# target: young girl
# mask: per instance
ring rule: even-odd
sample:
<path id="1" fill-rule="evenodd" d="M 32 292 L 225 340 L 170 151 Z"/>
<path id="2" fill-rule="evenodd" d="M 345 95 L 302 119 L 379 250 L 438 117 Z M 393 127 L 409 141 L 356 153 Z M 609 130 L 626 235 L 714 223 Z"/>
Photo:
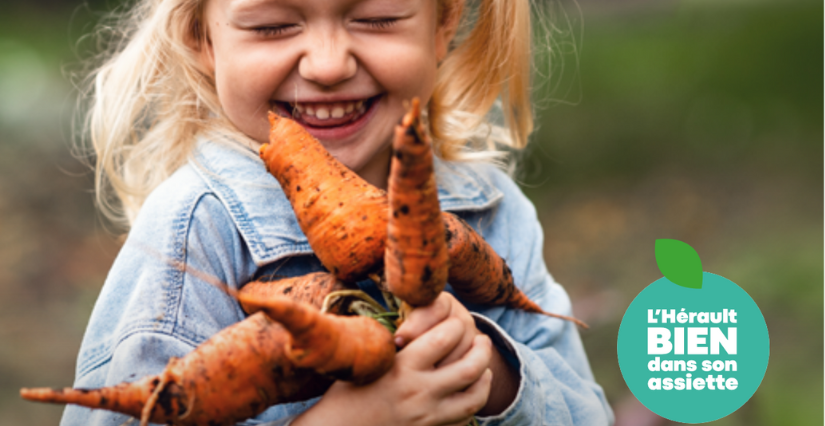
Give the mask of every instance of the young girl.
<path id="1" fill-rule="evenodd" d="M 530 4 L 525 0 L 487 0 L 465 5 L 463 0 L 140 0 L 127 17 L 123 40 L 95 75 L 88 129 L 97 154 L 97 189 L 101 208 L 131 229 L 95 306 L 78 359 L 75 387 L 102 387 L 160 372 L 171 357 L 181 357 L 220 330 L 245 318 L 237 303 L 200 277 L 205 274 L 236 288 L 260 277 L 301 275 L 322 269 L 298 226 L 290 205 L 255 153 L 268 137 L 267 111 L 274 110 L 298 121 L 344 164 L 378 187 L 386 187 L 393 129 L 411 98 L 419 97 L 426 106 L 429 127 L 437 152 L 436 170 L 441 206 L 470 222 L 507 261 L 520 288 L 547 311 L 570 315 L 569 297 L 547 272 L 542 256 L 542 232 L 533 207 L 508 176 L 482 160 L 500 157 L 496 143 L 522 148 L 533 125 L 529 100 L 530 46 Z M 600 425 L 612 423 L 612 412 L 593 377 L 575 325 L 569 322 L 501 307 L 466 306 L 446 291 L 432 305 L 414 310 L 395 336 L 400 349 L 393 369 L 375 383 L 360 387 L 339 381 L 320 399 L 271 407 L 249 424 L 466 425 L 474 413 L 486 424 L 565 424 Z M 119 425 L 128 419 L 113 412 L 68 406 L 62 425 Z M 485 118 L 498 100 L 504 115 L 504 129 L 488 123 Z M 359 284 L 368 292 L 375 289 L 367 282 Z"/>

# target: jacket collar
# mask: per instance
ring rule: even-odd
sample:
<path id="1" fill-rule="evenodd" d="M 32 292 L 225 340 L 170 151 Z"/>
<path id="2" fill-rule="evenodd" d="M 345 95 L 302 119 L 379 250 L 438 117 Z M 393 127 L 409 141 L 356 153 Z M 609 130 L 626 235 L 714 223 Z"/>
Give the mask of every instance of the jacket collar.
<path id="1" fill-rule="evenodd" d="M 190 163 L 212 191 L 226 207 L 239 232 L 247 244 L 255 263 L 260 266 L 288 256 L 311 253 L 312 250 L 299 226 L 291 206 L 276 179 L 268 173 L 256 152 L 231 142 L 217 142 L 200 139 Z M 500 202 L 503 196 L 502 192 L 492 184 L 483 169 L 490 165 L 449 162 L 436 158 L 435 165 L 440 203 L 444 211 L 479 211 L 491 208 Z"/>

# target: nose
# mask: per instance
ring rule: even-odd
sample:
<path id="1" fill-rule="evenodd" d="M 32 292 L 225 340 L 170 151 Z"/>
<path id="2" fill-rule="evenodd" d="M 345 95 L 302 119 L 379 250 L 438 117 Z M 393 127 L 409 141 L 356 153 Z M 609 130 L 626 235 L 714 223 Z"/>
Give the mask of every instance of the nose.
<path id="1" fill-rule="evenodd" d="M 300 60 L 298 70 L 302 78 L 316 83 L 323 86 L 332 86 L 345 81 L 353 77 L 357 70 L 357 62 L 351 51 L 346 35 L 339 30 L 322 31 L 310 38 L 310 45 Z"/>

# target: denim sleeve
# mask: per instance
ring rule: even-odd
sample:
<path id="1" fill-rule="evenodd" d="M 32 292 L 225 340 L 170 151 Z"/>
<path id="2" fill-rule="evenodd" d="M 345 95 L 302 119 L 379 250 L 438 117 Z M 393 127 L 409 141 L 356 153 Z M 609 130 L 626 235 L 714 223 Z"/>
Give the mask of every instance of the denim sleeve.
<path id="1" fill-rule="evenodd" d="M 75 387 L 94 388 L 113 385 L 126 381 L 130 382 L 162 372 L 170 357 L 182 357 L 220 330 L 242 319 L 243 314 L 238 304 L 213 284 L 220 283 L 236 288 L 252 274 L 254 265 L 249 258 L 243 243 L 220 201 L 207 194 L 177 203 L 181 208 L 165 208 L 169 200 L 149 200 L 121 250 L 107 278 L 90 319 L 78 359 Z M 104 410 L 93 410 L 71 405 L 64 412 L 61 425 L 100 425 L 119 426 L 127 420 L 127 416 Z"/>
<path id="2" fill-rule="evenodd" d="M 474 312 L 479 329 L 489 335 L 507 360 L 517 368 L 520 378 L 520 385 L 514 403 L 498 415 L 478 418 L 485 425 L 582 425 L 587 426 L 608 425 L 613 423 L 613 414 L 602 389 L 594 380 L 585 351 L 575 324 L 550 317 L 502 307 L 469 306 Z M 508 262 L 517 285 L 546 311 L 571 315 L 571 304 L 565 290 L 551 278 L 543 259 L 543 234 L 535 209 L 513 182 L 508 179 L 500 185 L 506 195 L 498 208 L 488 215 L 474 215 L 467 218 Z"/>

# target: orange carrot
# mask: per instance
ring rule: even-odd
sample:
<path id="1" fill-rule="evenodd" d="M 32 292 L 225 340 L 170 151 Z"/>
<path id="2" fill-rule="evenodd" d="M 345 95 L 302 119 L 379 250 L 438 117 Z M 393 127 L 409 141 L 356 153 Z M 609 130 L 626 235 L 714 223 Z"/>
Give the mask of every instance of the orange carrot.
<path id="1" fill-rule="evenodd" d="M 414 98 L 409 112 L 403 117 L 401 125 L 396 126 L 388 187 L 389 208 L 385 262 L 386 281 L 389 291 L 412 306 L 423 306 L 432 303 L 446 286 L 449 261 L 445 239 L 444 223 L 442 219 L 434 173 L 432 144 L 421 123 L 419 100 Z"/>
<path id="2" fill-rule="evenodd" d="M 124 383 L 103 389 L 21 389 L 21 397 L 34 401 L 73 404 L 116 411 L 141 419 L 141 426 L 151 422 L 178 425 L 231 425 L 260 413 L 272 404 L 304 400 L 324 393 L 331 384 L 331 380 L 311 370 L 294 367 L 285 351 L 290 339 L 289 332 L 262 313 L 258 313 L 221 331 L 181 359 L 172 358 L 162 373 L 131 383 Z"/>
<path id="3" fill-rule="evenodd" d="M 572 317 L 544 311 L 541 307 L 527 297 L 515 284 L 510 270 L 505 261 L 492 248 L 489 244 L 464 221 L 451 213 L 444 213 L 443 217 L 446 230 L 446 237 L 451 263 L 448 280 L 459 298 L 471 303 L 498 305 L 502 305 L 535 313 L 539 313 L 573 322 L 584 328 L 589 328 L 584 322 Z"/>
<path id="4" fill-rule="evenodd" d="M 21 389 L 21 397 L 35 401 L 57 403 L 69 403 L 115 411 L 141 418 L 141 425 L 151 422 L 179 425 L 230 425 L 258 414 L 273 404 L 299 401 L 322 395 L 335 378 L 365 383 L 378 377 L 391 366 L 394 346 L 385 344 L 378 360 L 360 356 L 354 365 L 327 363 L 320 366 L 321 373 L 308 368 L 316 365 L 302 360 L 296 361 L 297 346 L 293 341 L 306 342 L 306 336 L 319 333 L 311 324 L 298 332 L 297 339 L 286 329 L 263 312 L 258 312 L 218 333 L 183 358 L 171 359 L 162 373 L 133 382 L 97 389 Z M 305 311 L 316 311 L 328 293 L 347 288 L 328 273 L 318 273 L 274 282 L 255 282 L 245 285 L 237 296 L 248 311 L 254 312 L 263 307 L 270 313 L 293 325 L 289 312 L 296 311 L 301 318 L 309 318 Z M 361 321 L 319 314 L 313 321 L 320 324 L 321 330 L 328 330 L 327 322 L 343 322 L 342 331 L 349 337 L 343 340 L 334 335 L 323 347 L 346 353 L 366 352 L 375 353 L 380 341 L 392 340 L 388 331 L 372 319 L 364 317 Z M 260 303 L 267 298 L 278 299 L 271 304 Z M 355 334 L 349 328 L 355 328 L 369 334 Z M 273 304 L 282 310 L 273 310 Z"/>
<path id="5" fill-rule="evenodd" d="M 351 282 L 365 278 L 383 259 L 386 230 L 386 198 L 385 193 L 369 184 L 330 155 L 319 142 L 294 121 L 269 113 L 271 127 L 270 143 L 261 145 L 260 154 L 270 172 L 278 179 L 285 194 L 296 211 L 299 224 L 322 264 L 341 280 Z M 379 227 L 374 226 L 378 222 L 384 223 Z"/>
<path id="6" fill-rule="evenodd" d="M 241 293 L 238 298 L 244 305 L 259 309 L 288 329 L 292 337 L 286 349 L 287 356 L 299 367 L 311 368 L 320 373 L 342 380 L 352 381 L 357 384 L 368 383 L 378 378 L 391 368 L 394 360 L 395 348 L 392 334 L 377 321 L 371 318 L 360 316 L 349 317 L 323 314 L 314 306 L 283 297 L 259 298 Z"/>
<path id="7" fill-rule="evenodd" d="M 238 293 L 248 298 L 267 299 L 278 296 L 285 296 L 295 300 L 305 302 L 317 307 L 321 307 L 327 295 L 335 291 L 350 289 L 350 288 L 330 274 L 325 272 L 317 272 L 302 276 L 278 279 L 274 281 L 255 281 L 244 285 Z M 255 306 L 246 306 L 241 301 L 241 306 L 248 315 L 260 310 Z"/>

